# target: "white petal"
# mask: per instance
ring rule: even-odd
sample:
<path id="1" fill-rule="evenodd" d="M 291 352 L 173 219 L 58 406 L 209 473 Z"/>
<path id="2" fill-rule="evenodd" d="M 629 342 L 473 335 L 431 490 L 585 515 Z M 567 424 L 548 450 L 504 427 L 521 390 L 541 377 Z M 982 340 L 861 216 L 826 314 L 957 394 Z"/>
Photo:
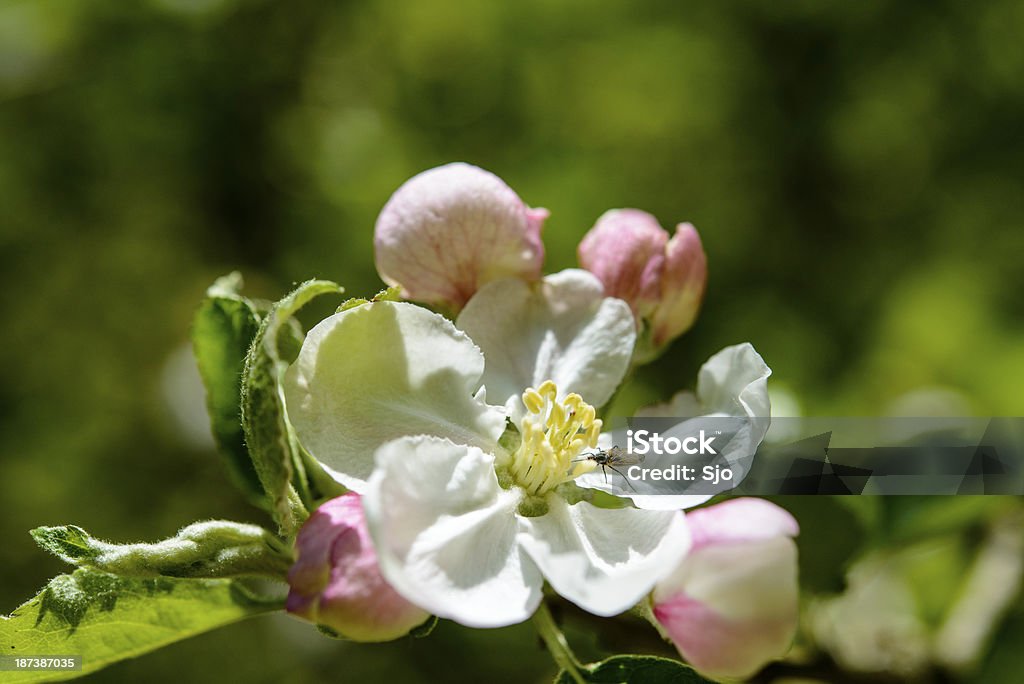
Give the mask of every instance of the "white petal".
<path id="1" fill-rule="evenodd" d="M 407 434 L 428 434 L 446 437 L 460 444 L 492 446 L 504 428 L 504 412 L 475 398 L 483 371 L 483 357 L 472 341 L 443 317 L 411 304 L 384 301 L 365 305 L 328 317 L 308 333 L 298 358 L 285 375 L 284 388 L 289 417 L 303 446 L 345 486 L 360 492 L 373 469 L 373 452 L 384 442 Z"/>
<path id="2" fill-rule="evenodd" d="M 678 416 L 681 420 L 670 428 L 659 432 L 664 439 L 674 435 L 681 438 L 698 434 L 702 428 L 708 434 L 718 434 L 721 446 L 715 459 L 686 462 L 699 468 L 713 463 L 731 469 L 734 477 L 731 483 L 722 483 L 720 489 L 739 484 L 750 468 L 753 456 L 770 426 L 770 403 L 767 390 L 767 379 L 772 372 L 751 345 L 747 343 L 725 348 L 706 362 L 700 370 L 696 395 L 684 392 L 677 394 L 671 403 L 649 407 L 638 412 L 637 418 L 666 418 Z M 650 510 L 670 510 L 695 506 L 712 498 L 711 486 L 699 480 L 691 484 L 672 481 L 648 482 L 640 487 L 640 494 L 620 488 L 613 490 L 606 485 L 600 471 L 593 471 L 576 479 L 579 486 L 603 490 L 629 499 L 639 508 Z M 664 453 L 646 455 L 644 468 L 670 467 L 685 457 Z M 627 444 L 625 429 L 613 431 L 611 442 L 623 447 Z"/>
<path id="3" fill-rule="evenodd" d="M 727 462 L 735 474 L 735 483 L 739 483 L 749 469 L 752 458 L 765 436 L 771 424 L 771 409 L 767 383 L 771 370 L 749 342 L 725 348 L 716 354 L 703 365 L 698 375 L 697 396 L 706 413 L 713 416 L 745 417 L 747 421 L 720 452 L 718 462 Z"/>
<path id="4" fill-rule="evenodd" d="M 420 436 L 400 438 L 381 447 L 377 452 L 377 467 L 368 484 L 364 505 L 384 577 L 403 597 L 433 613 L 471 627 L 497 627 L 518 623 L 530 617 L 540 603 L 542 579 L 535 565 L 525 556 L 516 541 L 518 526 L 515 512 L 519 497 L 518 491 L 500 489 L 493 468 L 493 457 L 477 448 L 458 445 L 438 437 Z"/>
<path id="5" fill-rule="evenodd" d="M 675 394 L 669 402 L 656 404 L 638 409 L 635 414 L 636 417 L 690 417 L 700 415 L 703 411 L 695 393 L 687 391 L 682 391 Z"/>
<path id="6" fill-rule="evenodd" d="M 544 516 L 522 519 L 524 533 L 520 535 L 520 542 L 537 564 L 555 591 L 591 613 L 607 617 L 623 612 L 639 602 L 666 573 L 671 572 L 685 555 L 689 547 L 689 534 L 681 512 L 644 511 L 630 508 L 602 509 L 583 502 L 571 506 L 561 497 L 549 496 L 550 511 Z"/>
<path id="7" fill-rule="evenodd" d="M 601 283 L 590 273 L 575 268 L 545 277 L 539 286 L 532 286 L 518 279 L 507 279 L 490 283 L 479 290 L 459 316 L 456 324 L 479 344 L 487 360 L 484 381 L 492 400 L 506 402 L 528 387 L 535 387 L 547 380 L 554 380 L 562 394 L 576 392 L 594 406 L 601 406 L 609 400 L 627 370 L 635 341 L 635 324 L 628 305 L 621 300 L 604 297 Z"/>
<path id="8" fill-rule="evenodd" d="M 744 343 L 724 348 L 709 359 L 699 370 L 696 394 L 686 391 L 677 392 L 668 403 L 656 404 L 639 409 L 635 415 L 639 417 L 693 417 L 704 414 L 744 415 L 761 417 L 770 416 L 770 403 L 767 391 L 767 379 L 771 374 L 771 370 L 750 343 Z"/>
<path id="9" fill-rule="evenodd" d="M 653 495 L 621 494 L 619 495 L 630 499 L 635 506 L 640 509 L 658 511 L 683 510 L 702 504 L 711 499 L 714 495 L 708 494 L 684 495 Z"/>
<path id="10" fill-rule="evenodd" d="M 771 374 L 771 370 L 750 343 L 744 343 L 725 348 L 710 358 L 701 368 L 698 376 L 697 395 L 705 413 L 770 418 L 770 402 L 767 389 L 767 379 Z"/>

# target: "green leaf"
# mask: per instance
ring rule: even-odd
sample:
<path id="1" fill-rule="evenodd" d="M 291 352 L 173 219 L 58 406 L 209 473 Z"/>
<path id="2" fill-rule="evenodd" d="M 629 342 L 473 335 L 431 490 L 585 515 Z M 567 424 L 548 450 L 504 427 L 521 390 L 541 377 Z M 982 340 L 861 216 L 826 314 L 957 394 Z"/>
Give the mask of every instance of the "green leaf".
<path id="1" fill-rule="evenodd" d="M 242 377 L 242 424 L 252 460 L 261 483 L 271 503 L 271 511 L 283 535 L 290 536 L 297 526 L 296 512 L 303 513 L 302 502 L 309 506 L 312 496 L 308 489 L 301 449 L 288 420 L 280 382 L 291 358 L 285 350 L 292 350 L 295 337 L 292 318 L 301 307 L 320 294 L 340 294 L 344 289 L 332 282 L 313 280 L 304 283 L 274 306 L 264 320 L 247 355 Z"/>
<path id="2" fill-rule="evenodd" d="M 177 641 L 232 623 L 247 617 L 280 609 L 282 602 L 256 599 L 235 581 L 161 578 L 129 579 L 80 568 L 72 574 L 55 577 L 41 593 L 17 609 L 8 617 L 0 616 L 0 652 L 12 656 L 82 656 L 82 670 L 64 672 L 28 671 L 4 673 L 4 682 L 29 682 L 73 678 L 93 672 L 115 662 L 140 655 Z"/>
<path id="3" fill-rule="evenodd" d="M 159 576 L 217 578 L 257 575 L 283 580 L 292 562 L 291 554 L 275 536 L 258 526 L 227 521 L 206 521 L 192 524 L 184 528 L 174 537 L 155 543 L 115 544 L 96 539 L 77 526 L 42 527 L 32 530 L 31 535 L 41 547 L 69 563 L 123 576 L 136 577 L 154 577 Z"/>
<path id="4" fill-rule="evenodd" d="M 82 528 L 72 525 L 55 527 L 40 527 L 29 532 L 39 546 L 68 563 L 77 564 L 91 560 L 101 553 L 95 548 L 93 539 Z"/>
<path id="5" fill-rule="evenodd" d="M 193 349 L 207 395 L 207 408 L 210 416 L 212 432 L 219 451 L 226 463 L 232 479 L 254 504 L 265 505 L 265 496 L 259 478 L 246 447 L 241 421 L 240 397 L 242 373 L 247 353 L 259 329 L 261 318 L 259 305 L 241 296 L 242 277 L 236 272 L 218 279 L 207 291 L 207 296 L 194 317 L 192 332 Z"/>
<path id="6" fill-rule="evenodd" d="M 713 681 L 706 679 L 698 674 L 691 668 L 677 661 L 653 656 L 620 655 L 612 657 L 596 664 L 588 666 L 581 673 L 585 682 L 605 684 L 707 684 Z M 555 680 L 555 684 L 575 684 L 576 681 L 568 671 L 561 671 Z"/>

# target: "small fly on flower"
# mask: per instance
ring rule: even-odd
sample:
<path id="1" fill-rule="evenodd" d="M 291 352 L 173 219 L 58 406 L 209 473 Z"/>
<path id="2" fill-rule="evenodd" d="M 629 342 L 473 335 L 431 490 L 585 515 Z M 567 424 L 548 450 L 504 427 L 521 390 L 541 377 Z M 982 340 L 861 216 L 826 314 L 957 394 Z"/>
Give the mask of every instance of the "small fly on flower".
<path id="1" fill-rule="evenodd" d="M 643 454 L 626 454 L 619 446 L 614 446 L 607 450 L 600 449 L 590 454 L 585 454 L 583 458 L 575 459 L 575 462 L 586 460 L 594 461 L 597 465 L 601 467 L 607 484 L 608 480 L 607 470 L 610 469 L 619 474 L 630 488 L 635 492 L 635 489 L 623 472 L 619 470 L 617 466 L 627 466 L 641 463 L 644 459 Z"/>

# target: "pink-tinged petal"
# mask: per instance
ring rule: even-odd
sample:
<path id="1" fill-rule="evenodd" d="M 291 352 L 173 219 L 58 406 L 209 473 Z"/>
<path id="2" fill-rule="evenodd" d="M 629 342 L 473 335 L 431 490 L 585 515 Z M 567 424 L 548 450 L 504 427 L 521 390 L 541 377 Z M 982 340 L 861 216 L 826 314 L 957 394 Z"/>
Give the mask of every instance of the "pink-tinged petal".
<path id="1" fill-rule="evenodd" d="M 663 345 L 685 332 L 693 325 L 705 292 L 707 273 L 706 256 L 699 236 L 692 224 L 682 223 L 677 226 L 676 232 L 666 247 L 664 268 L 661 280 L 661 294 L 659 304 L 651 319 L 653 340 L 655 347 Z"/>
<path id="2" fill-rule="evenodd" d="M 785 654 L 795 634 L 798 616 L 797 549 L 792 537 L 798 533 L 797 523 L 788 513 L 771 503 L 744 497 L 689 513 L 686 517 L 693 540 L 692 550 L 675 569 L 657 584 L 652 594 L 654 616 L 685 658 L 698 670 L 713 677 L 748 677 L 772 660 Z"/>
<path id="3" fill-rule="evenodd" d="M 707 272 L 706 256 L 697 232 L 690 223 L 679 224 L 672 239 L 651 214 L 635 209 L 620 209 L 606 212 L 583 238 L 578 249 L 578 258 L 581 266 L 595 274 L 603 284 L 605 294 L 628 302 L 635 317 L 638 330 L 647 330 L 647 334 L 642 335 L 634 355 L 634 363 L 643 363 L 657 357 L 667 344 L 690 328 L 695 320 L 705 291 Z"/>
<path id="4" fill-rule="evenodd" d="M 792 515 L 778 506 L 762 499 L 749 497 L 728 500 L 710 507 L 699 509 L 688 513 L 686 518 L 692 537 L 692 545 L 694 550 L 713 544 L 743 543 L 783 536 L 794 537 L 799 533 L 798 523 Z"/>
<path id="5" fill-rule="evenodd" d="M 378 218 L 375 231 L 376 267 L 383 280 L 393 286 L 401 286 L 403 297 L 458 309 L 485 283 L 504 277 L 518 277 L 532 281 L 540 277 L 544 253 L 540 232 L 548 211 L 528 208 L 511 188 L 495 175 L 477 167 L 463 163 L 452 163 L 420 173 L 401 186 L 388 201 Z"/>
<path id="6" fill-rule="evenodd" d="M 360 497 L 353 492 L 326 502 L 317 509 L 302 527 L 296 539 L 297 561 L 288 574 L 290 589 L 285 605 L 288 611 L 315 623 L 330 627 L 349 639 L 366 642 L 391 640 L 402 636 L 427 619 L 430 614 L 401 597 L 382 577 L 367 526 Z"/>
<path id="7" fill-rule="evenodd" d="M 637 319 L 650 315 L 661 296 L 661 278 L 665 260 L 665 252 L 668 236 L 654 217 L 648 213 L 634 209 L 609 210 L 602 215 L 582 240 L 578 248 L 578 259 L 581 266 L 596 275 L 603 285 L 605 295 L 622 299 L 629 303 Z"/>
<path id="8" fill-rule="evenodd" d="M 526 239 L 533 253 L 539 255 L 536 261 L 536 277 L 539 277 L 544 254 L 544 250 L 541 235 L 544 223 L 550 217 L 550 212 L 544 208 L 526 208 L 526 214 L 527 224 Z"/>
<path id="9" fill-rule="evenodd" d="M 766 663 L 787 651 L 793 637 L 796 623 L 791 615 L 764 618 L 760 620 L 732 620 L 717 613 L 711 607 L 684 594 L 679 594 L 654 607 L 654 615 L 670 635 L 684 659 L 700 672 L 713 677 L 728 677 L 745 678 L 755 673 Z"/>

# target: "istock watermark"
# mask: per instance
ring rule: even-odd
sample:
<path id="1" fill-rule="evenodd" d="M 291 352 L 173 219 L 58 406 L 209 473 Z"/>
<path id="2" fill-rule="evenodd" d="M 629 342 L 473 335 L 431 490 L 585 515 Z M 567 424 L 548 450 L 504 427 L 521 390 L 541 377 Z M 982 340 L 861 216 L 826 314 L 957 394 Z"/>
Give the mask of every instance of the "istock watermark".
<path id="1" fill-rule="evenodd" d="M 658 433 L 652 433 L 647 430 L 635 430 L 629 429 L 627 433 L 627 453 L 632 454 L 646 455 L 652 451 L 656 453 L 664 453 L 673 455 L 683 453 L 690 455 L 704 454 L 717 455 L 712 443 L 716 437 L 708 437 L 705 430 L 701 429 L 698 435 L 684 438 L 672 437 L 664 438 Z"/>
<path id="2" fill-rule="evenodd" d="M 978 494 L 1024 494 L 1024 418 L 778 418 L 738 417 L 660 418 L 633 418 L 610 432 L 612 445 L 589 457 L 603 467 L 590 478 L 590 484 L 623 495 L 707 496 L 731 491 L 738 494 L 762 495 L 779 494 L 823 495 Z"/>
<path id="3" fill-rule="evenodd" d="M 627 456 L 644 456 L 626 469 L 625 476 L 628 481 L 660 481 L 693 482 L 700 480 L 716 485 L 722 482 L 730 482 L 735 478 L 732 468 L 718 464 L 701 466 L 678 464 L 662 468 L 643 468 L 639 464 L 649 454 L 666 455 L 715 456 L 719 455 L 712 443 L 723 433 L 717 430 L 715 435 L 708 435 L 706 430 L 700 428 L 696 435 L 681 438 L 676 436 L 663 437 L 660 433 L 644 429 L 637 430 L 629 429 L 627 433 Z"/>
<path id="4" fill-rule="evenodd" d="M 713 495 L 729 490 L 748 472 L 755 452 L 768 427 L 769 421 L 755 418 L 717 417 L 690 418 L 635 418 L 611 433 L 612 443 L 590 458 L 601 465 L 599 486 L 619 494 L 658 495 Z M 591 477 L 590 481 L 593 485 L 598 478 Z"/>

